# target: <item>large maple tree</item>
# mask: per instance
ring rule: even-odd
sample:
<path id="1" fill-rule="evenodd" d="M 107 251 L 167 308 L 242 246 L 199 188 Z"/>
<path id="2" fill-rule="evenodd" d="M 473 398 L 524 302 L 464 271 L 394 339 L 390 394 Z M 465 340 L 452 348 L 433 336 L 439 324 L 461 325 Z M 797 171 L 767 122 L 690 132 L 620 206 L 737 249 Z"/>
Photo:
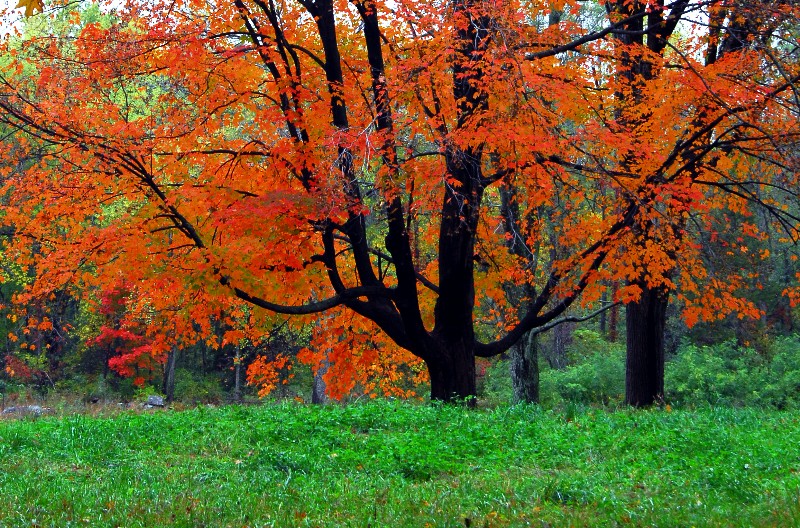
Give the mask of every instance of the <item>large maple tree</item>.
<path id="1" fill-rule="evenodd" d="M 581 3 L 463 0 L 441 2 L 358 0 L 267 0 L 132 2 L 94 20 L 72 11 L 72 29 L 62 34 L 6 39 L 3 50 L 0 109 L 18 144 L 3 155 L 4 219 L 17 233 L 7 253 L 35 271 L 38 279 L 25 295 L 40 295 L 69 283 L 90 290 L 126 279 L 171 326 L 171 335 L 202 337 L 202 320 L 240 300 L 270 312 L 304 317 L 330 312 L 316 344 L 336 350 L 334 365 L 376 361 L 364 347 L 394 347 L 394 361 L 424 361 L 434 400 L 475 396 L 475 358 L 499 355 L 531 331 L 552 324 L 578 300 L 596 303 L 610 280 L 626 281 L 617 300 L 637 302 L 654 290 L 680 288 L 690 308 L 719 291 L 705 287 L 697 249 L 687 234 L 687 222 L 713 209 L 747 210 L 755 201 L 772 208 L 782 223 L 793 219 L 781 195 L 772 202 L 753 195 L 760 186 L 794 186 L 793 151 L 798 132 L 796 7 L 791 3 L 759 4 L 768 15 L 743 45 L 731 47 L 711 62 L 702 58 L 725 35 L 735 35 L 743 13 L 736 2 L 609 3 L 607 25 L 593 30 L 583 23 Z M 750 307 L 730 303 L 690 314 L 703 317 Z M 754 182 L 745 167 L 755 158 L 769 168 Z M 343 335 L 370 336 L 348 352 Z"/>

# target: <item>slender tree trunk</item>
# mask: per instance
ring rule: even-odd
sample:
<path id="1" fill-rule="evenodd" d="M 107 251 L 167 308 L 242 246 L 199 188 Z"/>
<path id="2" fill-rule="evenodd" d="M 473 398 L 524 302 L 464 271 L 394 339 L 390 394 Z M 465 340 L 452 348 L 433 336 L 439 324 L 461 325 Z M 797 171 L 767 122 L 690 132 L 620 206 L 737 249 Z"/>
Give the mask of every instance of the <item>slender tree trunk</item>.
<path id="1" fill-rule="evenodd" d="M 551 354 L 552 358 L 551 364 L 558 369 L 564 369 L 568 364 L 567 349 L 572 342 L 574 327 L 574 323 L 567 322 L 559 325 L 552 329 L 553 334 Z"/>
<path id="2" fill-rule="evenodd" d="M 782 309 L 782 321 L 784 325 L 784 330 L 789 333 L 794 331 L 795 327 L 793 316 L 793 311 L 790 301 L 783 295 L 779 301 L 779 303 Z M 787 250 L 783 250 L 783 257 L 784 266 L 783 275 L 783 283 L 786 288 L 792 283 L 793 277 L 793 268 L 790 262 L 789 254 Z"/>
<path id="3" fill-rule="evenodd" d="M 607 320 L 608 315 L 605 311 L 600 314 L 599 319 L 599 331 L 602 336 L 607 336 L 607 327 L 608 329 Z M 604 305 L 608 302 L 608 298 L 609 298 L 607 289 L 604 288 L 601 297 L 601 304 Z"/>
<path id="4" fill-rule="evenodd" d="M 664 340 L 669 293 L 666 288 L 658 287 L 653 289 L 643 286 L 641 296 L 638 302 L 627 304 L 626 310 L 627 355 L 626 360 L 626 388 L 625 403 L 635 407 L 645 407 L 664 400 L 664 367 L 665 363 Z"/>
<path id="5" fill-rule="evenodd" d="M 312 389 L 312 404 L 325 404 L 328 402 L 327 387 L 323 377 L 328 370 L 329 364 L 327 352 L 316 372 L 314 373 Z"/>
<path id="6" fill-rule="evenodd" d="M 513 403 L 539 403 L 539 377 L 538 354 L 538 335 L 533 332 L 529 332 L 511 348 L 510 353 L 511 358 L 510 369 L 513 391 Z"/>
<path id="7" fill-rule="evenodd" d="M 174 399 L 175 377 L 175 371 L 177 356 L 177 351 L 173 347 L 168 354 L 167 360 L 165 364 L 164 370 L 163 391 L 165 395 L 167 403 L 171 403 Z"/>
<path id="8" fill-rule="evenodd" d="M 234 364 L 234 382 L 233 401 L 238 403 L 242 401 L 241 378 L 241 362 L 242 364 L 241 349 L 237 345 L 235 349 Z"/>
<path id="9" fill-rule="evenodd" d="M 609 309 L 608 326 L 607 340 L 611 342 L 616 342 L 618 338 L 618 329 L 619 309 L 616 304 Z M 618 289 L 618 283 L 613 280 L 611 287 L 611 299 L 614 300 Z"/>

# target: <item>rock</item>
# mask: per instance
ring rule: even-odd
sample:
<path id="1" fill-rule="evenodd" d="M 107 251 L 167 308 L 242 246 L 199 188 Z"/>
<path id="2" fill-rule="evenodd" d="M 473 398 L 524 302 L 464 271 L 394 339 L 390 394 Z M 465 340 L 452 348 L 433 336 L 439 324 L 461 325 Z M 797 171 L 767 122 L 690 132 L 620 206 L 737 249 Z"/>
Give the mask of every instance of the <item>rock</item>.
<path id="1" fill-rule="evenodd" d="M 148 397 L 148 398 L 144 406 L 150 408 L 155 407 L 164 407 L 165 403 L 164 398 L 161 396 L 156 395 L 152 395 Z"/>
<path id="2" fill-rule="evenodd" d="M 25 405 L 23 406 L 15 406 L 9 407 L 2 411 L 2 414 L 6 415 L 10 415 L 14 414 L 22 416 L 29 416 L 27 415 L 39 416 L 52 413 L 52 409 L 35 405 Z"/>

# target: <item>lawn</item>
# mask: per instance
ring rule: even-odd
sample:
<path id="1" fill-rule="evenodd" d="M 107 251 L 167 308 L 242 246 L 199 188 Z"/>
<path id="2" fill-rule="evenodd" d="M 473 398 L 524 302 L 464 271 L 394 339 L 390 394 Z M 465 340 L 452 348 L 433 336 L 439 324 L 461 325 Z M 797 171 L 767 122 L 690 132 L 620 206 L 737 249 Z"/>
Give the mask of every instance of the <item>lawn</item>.
<path id="1" fill-rule="evenodd" d="M 321 407 L 287 404 L 122 414 L 102 418 L 83 415 L 0 421 L 0 526 L 207 526 L 498 527 L 505 526 L 800 526 L 800 413 L 722 408 L 687 411 L 608 411 L 589 408 L 560 412 L 524 407 L 477 410 L 393 402 Z"/>

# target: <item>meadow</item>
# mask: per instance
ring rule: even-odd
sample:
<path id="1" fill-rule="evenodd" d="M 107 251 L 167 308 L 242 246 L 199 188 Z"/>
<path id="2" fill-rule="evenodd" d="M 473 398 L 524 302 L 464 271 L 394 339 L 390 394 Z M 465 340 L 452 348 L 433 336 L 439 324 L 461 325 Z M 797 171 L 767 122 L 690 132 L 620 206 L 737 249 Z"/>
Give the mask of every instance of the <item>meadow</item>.
<path id="1" fill-rule="evenodd" d="M 0 421 L 0 526 L 118 526 L 265 527 L 320 526 L 377 527 L 630 526 L 800 526 L 800 412 L 709 407 L 696 410 L 609 410 L 570 406 L 559 411 L 523 406 L 479 410 L 378 400 L 366 404 L 311 406 L 289 403 L 124 413 L 107 416 L 80 414 Z"/>

